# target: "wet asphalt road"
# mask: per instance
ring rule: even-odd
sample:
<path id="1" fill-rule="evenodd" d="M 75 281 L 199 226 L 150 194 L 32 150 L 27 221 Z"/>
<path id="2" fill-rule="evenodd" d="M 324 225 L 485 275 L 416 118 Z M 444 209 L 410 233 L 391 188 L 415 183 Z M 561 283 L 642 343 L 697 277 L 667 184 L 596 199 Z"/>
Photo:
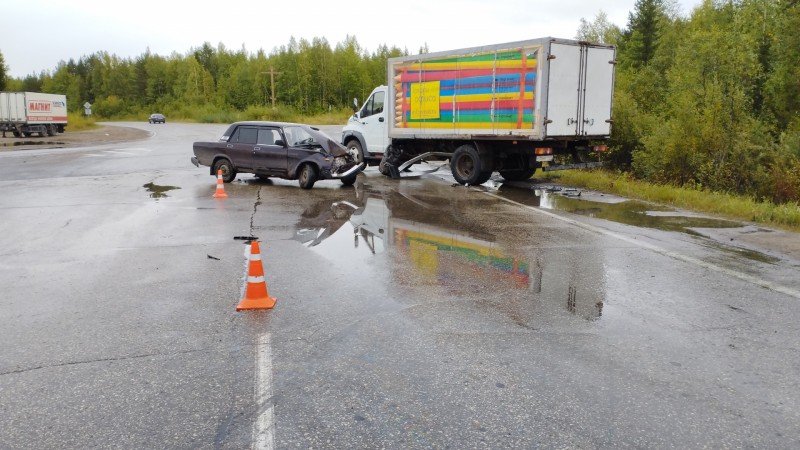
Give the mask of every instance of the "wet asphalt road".
<path id="1" fill-rule="evenodd" d="M 613 212 L 621 200 L 588 192 L 579 198 L 541 184 L 489 182 L 479 187 L 454 186 L 447 171 L 390 181 L 370 167 L 350 189 L 334 181 L 318 182 L 311 191 L 299 190 L 296 181 L 262 181 L 246 174 L 224 187 L 230 198 L 214 200 L 215 179 L 189 163 L 192 141 L 218 138 L 227 125 L 127 124 L 154 130 L 152 139 L 103 147 L 2 152 L 0 184 L 0 448 L 797 448 L 800 444 L 800 329 L 800 261 L 765 251 L 744 250 L 704 236 L 720 224 L 673 218 L 669 213 Z M 245 286 L 246 250 L 242 236 L 258 236 L 269 294 L 279 300 L 273 310 L 235 312 Z"/>

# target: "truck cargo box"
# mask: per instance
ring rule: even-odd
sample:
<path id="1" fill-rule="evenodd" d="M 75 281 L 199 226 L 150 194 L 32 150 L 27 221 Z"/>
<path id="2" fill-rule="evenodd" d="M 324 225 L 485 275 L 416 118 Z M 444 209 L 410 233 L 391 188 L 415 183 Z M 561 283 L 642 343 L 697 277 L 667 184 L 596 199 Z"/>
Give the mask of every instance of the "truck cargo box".
<path id="1" fill-rule="evenodd" d="M 392 138 L 524 138 L 541 141 L 554 138 L 604 138 L 610 135 L 615 49 L 611 46 L 548 37 L 544 38 L 389 59 L 387 68 L 390 81 L 387 105 L 390 115 L 388 135 Z"/>

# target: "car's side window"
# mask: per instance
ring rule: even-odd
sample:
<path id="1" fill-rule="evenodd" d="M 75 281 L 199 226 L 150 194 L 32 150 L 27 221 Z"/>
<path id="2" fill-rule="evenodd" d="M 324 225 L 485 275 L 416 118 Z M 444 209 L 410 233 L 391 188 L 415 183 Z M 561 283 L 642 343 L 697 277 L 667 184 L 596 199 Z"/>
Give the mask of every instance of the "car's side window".
<path id="1" fill-rule="evenodd" d="M 258 131 L 257 145 L 275 145 L 275 142 L 279 140 L 280 136 L 275 128 L 260 128 Z"/>
<path id="2" fill-rule="evenodd" d="M 256 144 L 258 135 L 258 129 L 254 127 L 239 127 L 233 135 L 232 142 L 243 144 Z"/>

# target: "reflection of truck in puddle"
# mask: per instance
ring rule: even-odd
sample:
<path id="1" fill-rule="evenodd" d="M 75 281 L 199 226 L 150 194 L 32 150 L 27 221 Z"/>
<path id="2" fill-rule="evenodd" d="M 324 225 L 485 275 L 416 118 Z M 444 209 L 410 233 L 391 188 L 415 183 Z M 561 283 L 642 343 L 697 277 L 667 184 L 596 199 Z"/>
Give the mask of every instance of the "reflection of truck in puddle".
<path id="1" fill-rule="evenodd" d="M 593 248 L 570 246 L 564 247 L 525 243 L 517 249 L 518 241 L 508 236 L 498 236 L 476 221 L 469 212 L 486 206 L 471 197 L 446 201 L 443 196 L 424 197 L 392 191 L 383 193 L 369 192 L 366 197 L 321 203 L 310 209 L 298 225 L 296 239 L 318 252 L 351 265 L 360 263 L 371 264 L 371 254 L 386 254 L 390 262 L 390 279 L 405 291 L 416 291 L 419 296 L 477 300 L 511 317 L 514 322 L 527 326 L 565 311 L 588 320 L 594 320 L 601 316 L 604 294 L 602 270 L 602 254 Z M 351 251 L 361 254 L 360 258 L 353 257 Z"/>
<path id="2" fill-rule="evenodd" d="M 491 279 L 492 283 L 505 283 L 516 288 L 526 288 L 529 283 L 529 271 L 527 262 L 517 256 L 509 256 L 495 243 L 438 226 L 416 221 L 394 217 L 382 198 L 368 197 L 364 206 L 353 213 L 349 219 L 355 232 L 374 253 L 391 247 L 408 256 L 411 268 L 423 279 L 440 285 L 450 280 L 460 278 L 460 271 L 465 270 L 482 279 Z"/>

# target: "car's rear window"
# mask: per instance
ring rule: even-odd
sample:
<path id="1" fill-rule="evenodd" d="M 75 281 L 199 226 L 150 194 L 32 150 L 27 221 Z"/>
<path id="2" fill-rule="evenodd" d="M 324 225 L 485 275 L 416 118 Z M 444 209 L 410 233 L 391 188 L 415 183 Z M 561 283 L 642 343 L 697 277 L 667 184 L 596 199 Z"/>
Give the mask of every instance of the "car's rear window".
<path id="1" fill-rule="evenodd" d="M 253 127 L 239 127 L 234 134 L 232 141 L 234 142 L 246 144 L 256 144 L 257 140 L 258 133 L 258 129 Z"/>

